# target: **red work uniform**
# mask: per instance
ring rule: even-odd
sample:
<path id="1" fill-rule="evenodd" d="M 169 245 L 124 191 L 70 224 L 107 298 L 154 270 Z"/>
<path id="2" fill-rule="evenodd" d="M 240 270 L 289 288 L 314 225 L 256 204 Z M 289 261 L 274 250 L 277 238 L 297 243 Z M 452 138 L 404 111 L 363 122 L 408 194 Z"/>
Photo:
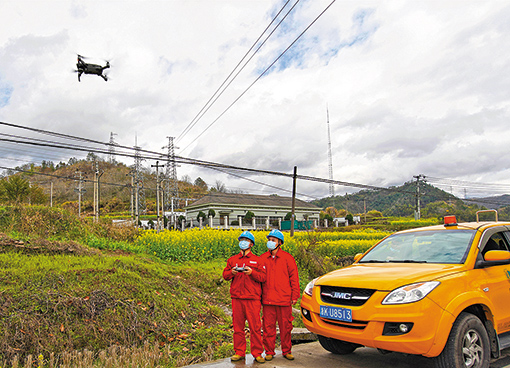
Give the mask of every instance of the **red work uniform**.
<path id="1" fill-rule="evenodd" d="M 291 332 L 293 327 L 292 323 L 293 319 L 292 312 L 292 301 L 298 299 L 300 295 L 300 291 L 298 271 L 296 263 L 293 256 L 279 248 L 274 258 L 269 251 L 260 256 L 266 268 L 267 276 L 266 282 L 262 285 L 263 289 L 262 295 L 263 313 L 263 342 L 266 354 L 275 356 L 276 322 L 278 321 L 280 332 L 281 347 L 283 355 L 291 354 Z"/>
<path id="2" fill-rule="evenodd" d="M 261 283 L 265 282 L 266 278 L 266 269 L 258 256 L 250 252 L 244 257 L 242 252 L 229 258 L 226 266 L 223 271 L 223 279 L 232 281 L 230 288 L 230 292 L 232 300 L 232 313 L 234 333 L 233 337 L 235 354 L 241 356 L 245 356 L 246 352 L 246 340 L 244 330 L 246 319 L 248 322 L 250 333 L 251 354 L 255 357 L 261 356 L 263 349 L 261 330 L 260 309 L 261 311 L 261 296 L 262 292 Z M 242 272 L 237 273 L 234 277 L 231 270 L 237 266 L 239 267 L 248 266 L 253 269 L 251 274 L 247 275 Z"/>

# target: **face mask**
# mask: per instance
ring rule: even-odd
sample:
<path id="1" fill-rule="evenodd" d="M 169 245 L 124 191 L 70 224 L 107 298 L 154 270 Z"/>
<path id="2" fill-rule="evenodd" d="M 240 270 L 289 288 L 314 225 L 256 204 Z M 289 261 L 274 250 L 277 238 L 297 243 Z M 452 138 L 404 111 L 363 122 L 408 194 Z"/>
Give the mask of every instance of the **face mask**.
<path id="1" fill-rule="evenodd" d="M 267 248 L 270 250 L 272 250 L 276 249 L 277 244 L 275 243 L 277 242 L 272 241 L 268 241 L 267 244 Z"/>
<path id="2" fill-rule="evenodd" d="M 249 248 L 250 244 L 250 242 L 245 240 L 243 240 L 239 242 L 239 246 L 241 250 L 245 250 Z"/>

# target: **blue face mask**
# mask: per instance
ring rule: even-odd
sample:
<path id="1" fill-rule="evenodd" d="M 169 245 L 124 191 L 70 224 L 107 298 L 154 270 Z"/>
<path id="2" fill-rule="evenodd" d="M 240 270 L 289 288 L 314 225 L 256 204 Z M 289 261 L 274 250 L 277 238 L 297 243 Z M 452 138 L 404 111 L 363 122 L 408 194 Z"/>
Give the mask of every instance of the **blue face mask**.
<path id="1" fill-rule="evenodd" d="M 272 250 L 276 249 L 277 244 L 275 243 L 277 242 L 272 241 L 268 241 L 267 244 L 267 248 L 270 250 Z"/>
<path id="2" fill-rule="evenodd" d="M 241 240 L 239 243 L 239 246 L 241 250 L 245 250 L 249 248 L 250 246 L 250 242 L 245 240 Z"/>

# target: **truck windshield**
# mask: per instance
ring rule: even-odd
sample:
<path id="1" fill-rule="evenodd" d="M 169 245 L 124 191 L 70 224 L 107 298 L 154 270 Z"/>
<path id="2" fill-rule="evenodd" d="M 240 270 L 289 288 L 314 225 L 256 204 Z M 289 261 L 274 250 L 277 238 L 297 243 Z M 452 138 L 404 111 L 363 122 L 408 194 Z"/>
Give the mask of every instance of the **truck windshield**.
<path id="1" fill-rule="evenodd" d="M 448 263 L 459 264 L 464 262 L 468 254 L 475 230 L 443 230 L 439 231 L 421 231 L 406 233 L 395 234 L 383 240 L 362 258 L 358 263 L 396 262 L 401 263 L 405 262 L 414 263 Z"/>

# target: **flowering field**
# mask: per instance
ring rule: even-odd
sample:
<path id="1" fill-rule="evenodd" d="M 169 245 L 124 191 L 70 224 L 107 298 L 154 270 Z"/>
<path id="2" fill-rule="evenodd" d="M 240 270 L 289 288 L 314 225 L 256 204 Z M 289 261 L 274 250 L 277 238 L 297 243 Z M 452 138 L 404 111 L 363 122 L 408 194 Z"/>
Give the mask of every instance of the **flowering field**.
<path id="1" fill-rule="evenodd" d="M 239 251 L 237 238 L 241 234 L 241 230 L 225 230 L 201 229 L 196 228 L 188 231 L 165 231 L 158 233 L 153 230 L 144 231 L 142 235 L 136 240 L 136 245 L 159 258 L 176 262 L 197 261 L 207 261 L 215 259 L 226 259 Z M 288 233 L 284 233 L 285 237 L 283 249 L 294 255 L 298 247 L 313 247 L 315 252 L 324 256 L 335 257 L 353 256 L 357 253 L 363 252 L 373 245 L 379 240 L 390 234 L 389 232 L 373 230 L 361 230 L 350 232 L 296 232 L 294 238 L 290 237 Z M 266 244 L 268 231 L 254 231 L 255 241 L 254 253 L 259 255 L 267 251 Z"/>

